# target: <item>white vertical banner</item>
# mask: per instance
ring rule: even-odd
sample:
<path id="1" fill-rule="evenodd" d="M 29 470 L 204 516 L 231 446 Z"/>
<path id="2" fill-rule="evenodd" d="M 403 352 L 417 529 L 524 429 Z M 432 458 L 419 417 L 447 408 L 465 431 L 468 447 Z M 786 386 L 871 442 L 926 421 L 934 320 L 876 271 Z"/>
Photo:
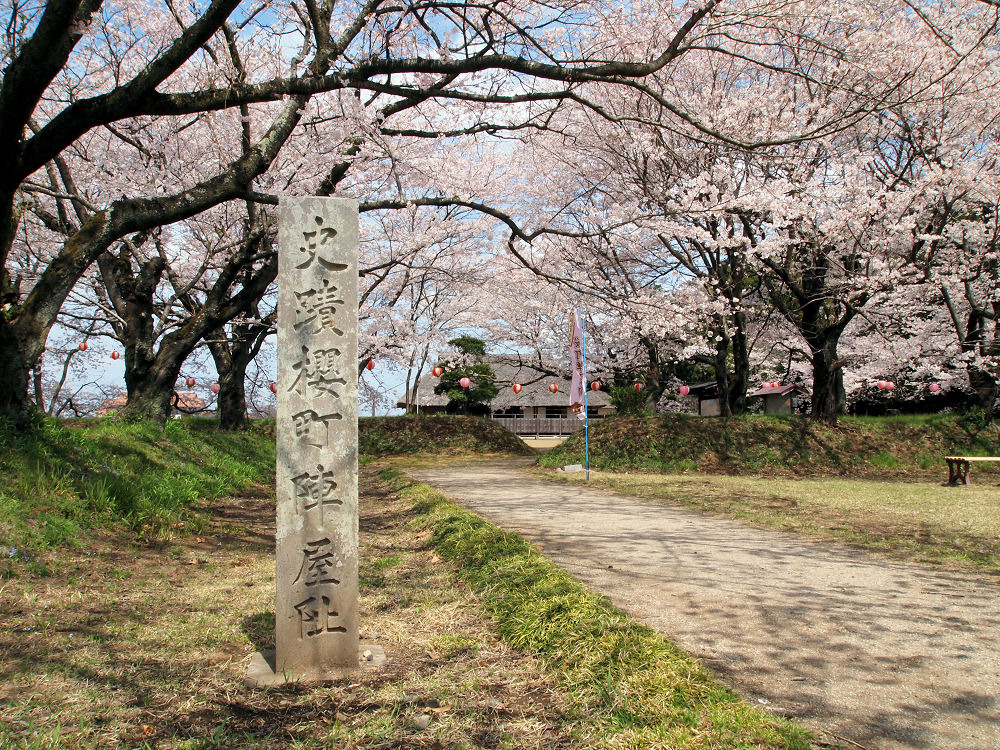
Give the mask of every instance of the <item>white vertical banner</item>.
<path id="1" fill-rule="evenodd" d="M 569 311 L 569 347 L 572 369 L 572 378 L 570 392 L 570 407 L 573 413 L 581 420 L 585 421 L 587 417 L 585 403 L 585 382 L 583 340 L 580 320 L 576 309 Z"/>

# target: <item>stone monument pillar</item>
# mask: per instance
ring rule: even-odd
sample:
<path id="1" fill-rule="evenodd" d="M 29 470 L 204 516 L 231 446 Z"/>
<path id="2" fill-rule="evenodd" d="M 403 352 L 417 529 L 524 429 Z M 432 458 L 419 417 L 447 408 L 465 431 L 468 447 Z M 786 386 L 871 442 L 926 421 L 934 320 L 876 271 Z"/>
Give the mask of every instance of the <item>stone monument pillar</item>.
<path id="1" fill-rule="evenodd" d="M 282 199 L 279 205 L 278 230 L 279 255 L 277 421 L 276 654 L 264 654 L 253 661 L 247 681 L 251 686 L 291 681 L 333 679 L 359 666 L 358 585 L 357 340 L 358 318 L 358 206 L 354 200 L 310 197 Z M 372 646 L 360 648 L 365 660 L 373 662 Z"/>

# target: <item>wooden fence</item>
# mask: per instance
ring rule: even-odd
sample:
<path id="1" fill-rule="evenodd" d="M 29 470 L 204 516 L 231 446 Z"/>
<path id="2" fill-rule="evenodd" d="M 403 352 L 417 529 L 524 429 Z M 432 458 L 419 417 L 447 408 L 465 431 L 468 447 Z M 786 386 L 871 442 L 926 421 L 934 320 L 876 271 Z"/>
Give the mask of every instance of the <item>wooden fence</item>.
<path id="1" fill-rule="evenodd" d="M 584 428 L 584 422 L 574 416 L 550 418 L 546 417 L 523 416 L 499 417 L 494 416 L 492 419 L 518 435 L 532 435 L 536 436 L 547 435 L 559 436 L 572 434 L 572 433 Z"/>

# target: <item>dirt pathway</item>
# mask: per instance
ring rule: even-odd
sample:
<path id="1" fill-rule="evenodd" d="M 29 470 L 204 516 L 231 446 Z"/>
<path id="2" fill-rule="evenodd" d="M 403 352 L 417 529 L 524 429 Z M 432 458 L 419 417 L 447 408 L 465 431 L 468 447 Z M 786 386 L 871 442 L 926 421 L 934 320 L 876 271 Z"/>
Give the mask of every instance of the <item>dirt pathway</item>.
<path id="1" fill-rule="evenodd" d="M 548 557 L 626 611 L 664 633 L 713 668 L 749 700 L 870 749 L 998 750 L 1000 739 L 1000 581 L 990 577 L 938 571 L 884 560 L 870 554 L 829 543 L 805 541 L 781 532 L 758 529 L 620 495 L 548 482 L 517 472 L 518 460 L 410 472 L 478 513 L 542 546 Z"/>

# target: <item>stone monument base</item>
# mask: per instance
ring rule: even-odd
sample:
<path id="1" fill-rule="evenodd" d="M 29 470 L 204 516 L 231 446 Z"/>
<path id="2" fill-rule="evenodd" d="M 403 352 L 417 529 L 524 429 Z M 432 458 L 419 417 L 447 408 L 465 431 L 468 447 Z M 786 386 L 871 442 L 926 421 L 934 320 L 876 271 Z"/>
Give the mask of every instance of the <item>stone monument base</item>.
<path id="1" fill-rule="evenodd" d="M 258 688 L 298 682 L 320 682 L 337 680 L 351 675 L 359 669 L 380 667 L 387 659 L 383 648 L 379 645 L 360 643 L 358 649 L 358 667 L 343 667 L 326 670 L 298 672 L 286 670 L 280 673 L 275 673 L 275 651 L 270 649 L 255 653 L 252 657 L 247 676 L 244 680 L 244 685 L 251 688 Z"/>

